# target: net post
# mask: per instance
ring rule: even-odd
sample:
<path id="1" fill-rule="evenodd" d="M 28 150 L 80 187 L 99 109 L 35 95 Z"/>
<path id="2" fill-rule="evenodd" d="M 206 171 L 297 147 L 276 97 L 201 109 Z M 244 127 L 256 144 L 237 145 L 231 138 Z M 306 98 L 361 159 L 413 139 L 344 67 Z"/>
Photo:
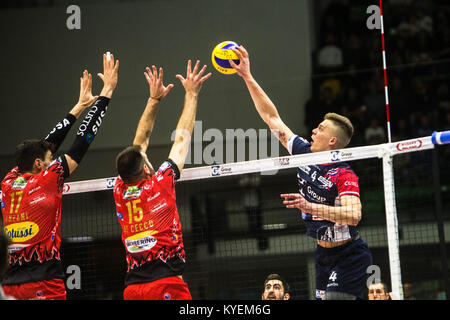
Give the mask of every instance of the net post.
<path id="1" fill-rule="evenodd" d="M 404 298 L 401 275 L 401 271 L 399 247 L 399 240 L 398 223 L 395 198 L 394 174 L 393 169 L 393 156 L 387 151 L 383 156 L 383 171 L 384 191 L 385 201 L 386 217 L 387 235 L 390 267 L 392 298 L 396 300 L 403 300 Z"/>

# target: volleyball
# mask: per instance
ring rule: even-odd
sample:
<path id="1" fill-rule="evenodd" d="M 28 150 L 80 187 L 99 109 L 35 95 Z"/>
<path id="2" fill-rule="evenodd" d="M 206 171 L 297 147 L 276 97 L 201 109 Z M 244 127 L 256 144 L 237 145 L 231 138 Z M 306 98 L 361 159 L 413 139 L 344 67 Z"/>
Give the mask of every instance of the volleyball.
<path id="1" fill-rule="evenodd" d="M 223 74 L 227 74 L 228 75 L 236 73 L 236 71 L 230 64 L 228 60 L 233 60 L 234 63 L 239 64 L 240 61 L 238 57 L 232 50 L 234 48 L 239 46 L 238 44 L 232 41 L 224 41 L 215 46 L 212 52 L 211 60 L 213 65 L 216 70 Z"/>

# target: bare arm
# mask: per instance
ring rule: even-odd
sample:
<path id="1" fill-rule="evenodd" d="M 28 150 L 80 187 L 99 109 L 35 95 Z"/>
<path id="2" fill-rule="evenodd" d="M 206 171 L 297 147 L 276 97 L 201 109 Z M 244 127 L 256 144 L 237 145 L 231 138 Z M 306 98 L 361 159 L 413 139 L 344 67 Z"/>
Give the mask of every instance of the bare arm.
<path id="1" fill-rule="evenodd" d="M 286 149 L 287 147 L 287 142 L 289 138 L 293 133 L 285 124 L 280 117 L 278 112 L 274 104 L 253 77 L 250 71 L 250 67 L 249 54 L 243 46 L 240 46 L 233 50 L 238 56 L 240 60 L 239 66 L 231 60 L 229 61 L 233 68 L 236 69 L 238 75 L 242 77 L 246 84 L 257 111 L 263 120 L 269 127 L 272 132 L 279 140 Z"/>
<path id="2" fill-rule="evenodd" d="M 152 66 L 152 70 L 146 67 L 147 73 L 143 72 L 150 88 L 150 96 L 147 102 L 147 104 L 138 124 L 133 144 L 141 146 L 141 151 L 146 153 L 149 143 L 149 139 L 153 129 L 156 116 L 159 106 L 160 100 L 164 98 L 174 86 L 173 84 L 169 84 L 166 88 L 163 83 L 163 68 L 159 68 L 159 76 L 155 66 Z"/>
<path id="3" fill-rule="evenodd" d="M 189 60 L 187 66 L 187 71 L 186 78 L 180 75 L 176 75 L 182 84 L 186 91 L 183 110 L 176 128 L 175 140 L 168 157 L 175 162 L 181 172 L 185 163 L 186 156 L 188 152 L 196 114 L 198 98 L 198 95 L 202 87 L 203 82 L 211 76 L 211 72 L 204 76 L 202 75 L 206 69 L 206 64 L 199 72 L 198 68 L 200 62 L 197 60 L 194 68 L 191 72 L 191 60 Z"/>
<path id="4" fill-rule="evenodd" d="M 284 198 L 283 204 L 288 208 L 296 208 L 302 211 L 326 220 L 341 224 L 355 226 L 358 224 L 361 219 L 362 204 L 359 197 L 348 195 L 340 197 L 341 202 L 341 206 L 331 206 L 309 202 L 299 194 L 295 193 L 296 194 L 281 194 L 281 197 Z"/>

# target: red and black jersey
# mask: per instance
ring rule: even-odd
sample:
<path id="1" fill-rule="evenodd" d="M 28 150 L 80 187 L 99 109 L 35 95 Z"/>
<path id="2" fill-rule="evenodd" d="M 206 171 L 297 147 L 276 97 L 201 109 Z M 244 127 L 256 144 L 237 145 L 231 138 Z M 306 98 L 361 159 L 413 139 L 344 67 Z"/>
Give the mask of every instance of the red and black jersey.
<path id="1" fill-rule="evenodd" d="M 9 268 L 3 280 L 2 284 L 17 284 L 65 277 L 61 266 L 60 257 L 61 233 L 60 235 L 61 205 L 64 179 L 70 174 L 65 157 L 60 157 L 39 174 L 21 174 L 16 167 L 7 174 L 1 183 L 2 197 L 1 206 L 5 233 L 11 239 L 9 264 Z"/>
<path id="2" fill-rule="evenodd" d="M 119 176 L 116 181 L 114 189 L 114 195 L 118 220 L 122 229 L 122 241 L 125 248 L 128 268 L 124 285 L 154 281 L 162 278 L 181 275 L 185 265 L 185 254 L 179 217 L 176 204 L 175 183 L 180 176 L 178 168 L 174 162 L 169 159 L 163 163 L 155 174 L 149 179 L 145 179 L 136 183 L 126 184 Z"/>

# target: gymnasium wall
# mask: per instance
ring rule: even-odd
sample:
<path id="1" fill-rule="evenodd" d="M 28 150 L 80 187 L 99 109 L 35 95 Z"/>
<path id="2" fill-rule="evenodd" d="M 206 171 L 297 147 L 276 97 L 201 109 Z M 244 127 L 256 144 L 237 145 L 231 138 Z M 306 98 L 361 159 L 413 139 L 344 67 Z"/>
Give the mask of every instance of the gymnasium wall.
<path id="1" fill-rule="evenodd" d="M 206 0 L 186 1 L 169 0 L 165 1 L 144 1 L 89 3 L 81 4 L 81 30 L 69 30 L 66 26 L 68 4 L 51 7 L 0 11 L 0 35 L 2 43 L 0 53 L 1 126 L 0 171 L 2 177 L 11 167 L 11 156 L 18 142 L 30 137 L 44 137 L 57 121 L 64 116 L 77 101 L 79 90 L 79 76 L 86 67 L 94 76 L 94 93 L 100 93 L 102 81 L 95 75 L 102 70 L 101 53 L 111 51 L 120 61 L 119 82 L 100 132 L 73 180 L 102 177 L 114 174 L 114 155 L 132 141 L 138 120 L 148 97 L 148 86 L 143 75 L 145 67 L 153 64 L 164 67 L 166 83 L 174 83 L 175 87 L 161 105 L 149 148 L 150 157 L 156 162 L 162 161 L 168 154 L 171 134 L 175 127 L 182 108 L 184 90 L 175 75 L 179 73 L 185 74 L 187 59 L 200 59 L 214 75 L 204 84 L 199 101 L 197 119 L 202 121 L 203 130 L 214 127 L 224 132 L 226 128 L 266 128 L 256 111 L 241 77 L 220 75 L 211 65 L 211 50 L 220 41 L 232 40 L 244 45 L 251 54 L 252 73 L 277 106 L 282 117 L 292 130 L 302 133 L 304 103 L 310 97 L 311 50 L 310 43 L 310 2 L 305 0 L 263 1 L 258 0 L 217 2 Z M 69 135 L 61 149 L 67 151 L 73 139 L 75 129 Z"/>

